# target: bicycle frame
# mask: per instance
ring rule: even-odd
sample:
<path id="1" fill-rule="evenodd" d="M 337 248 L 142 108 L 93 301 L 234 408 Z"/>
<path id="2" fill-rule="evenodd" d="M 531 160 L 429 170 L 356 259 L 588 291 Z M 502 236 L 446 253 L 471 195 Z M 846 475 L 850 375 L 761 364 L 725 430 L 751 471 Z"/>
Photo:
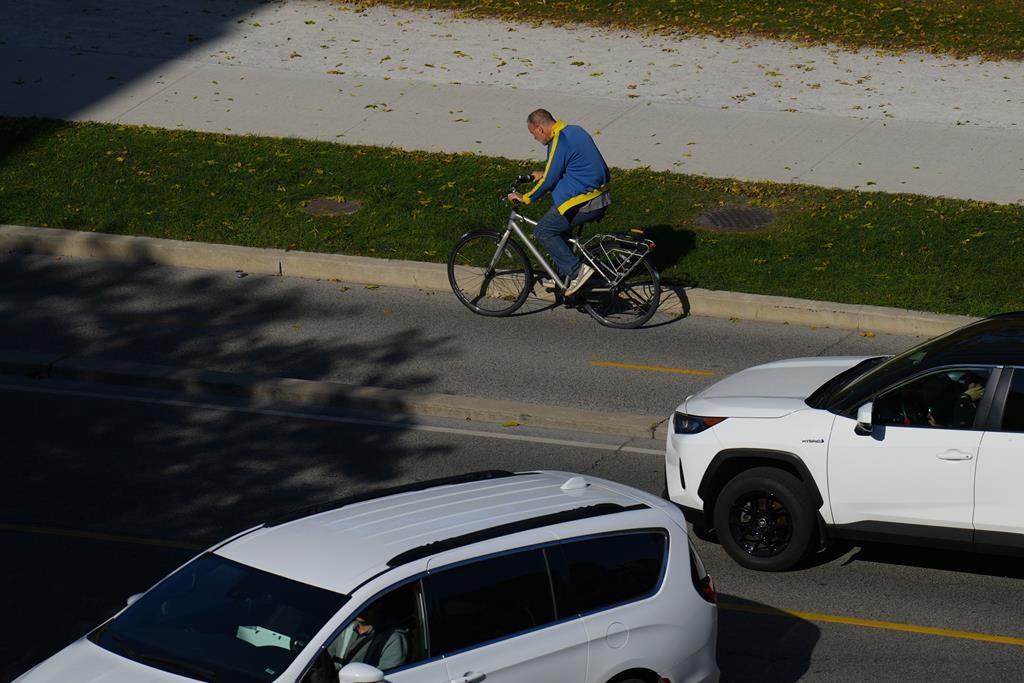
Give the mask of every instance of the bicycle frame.
<path id="1" fill-rule="evenodd" d="M 521 214 L 512 207 L 505 231 L 500 240 L 489 268 L 494 268 L 510 236 L 514 234 L 518 237 L 520 244 L 525 246 L 530 253 L 541 266 L 550 278 L 563 290 L 568 286 L 568 282 L 560 277 L 544 256 L 523 231 L 520 222 L 533 226 L 537 226 L 537 222 Z M 568 241 L 579 255 L 583 259 L 607 282 L 609 287 L 615 287 L 631 273 L 639 264 L 640 258 L 624 272 L 611 272 L 600 263 L 592 259 L 576 238 L 570 238 Z"/>
<path id="2" fill-rule="evenodd" d="M 568 283 L 560 277 L 536 247 L 524 233 L 520 225 L 520 221 L 535 227 L 538 223 L 519 213 L 513 208 L 510 213 L 506 229 L 497 247 L 494 258 L 490 265 L 491 270 L 495 267 L 511 234 L 515 234 L 519 239 L 520 244 L 524 245 L 536 260 L 561 289 L 565 289 Z M 574 245 L 576 240 L 570 240 Z"/>

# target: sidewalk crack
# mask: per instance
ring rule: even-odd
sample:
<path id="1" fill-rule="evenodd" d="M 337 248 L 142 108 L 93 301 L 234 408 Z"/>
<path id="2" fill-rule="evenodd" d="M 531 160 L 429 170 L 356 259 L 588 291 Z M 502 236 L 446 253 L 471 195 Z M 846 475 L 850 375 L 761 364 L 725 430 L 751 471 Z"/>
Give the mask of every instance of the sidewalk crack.
<path id="1" fill-rule="evenodd" d="M 194 66 L 191 70 L 168 83 L 163 87 L 149 96 L 136 103 L 124 111 L 117 115 L 116 120 L 120 123 L 124 118 L 137 109 L 155 98 L 166 92 L 169 88 L 173 87 L 185 79 L 199 72 L 206 65 L 199 64 Z"/>
<path id="2" fill-rule="evenodd" d="M 827 152 L 822 155 L 817 161 L 811 163 L 806 170 L 794 177 L 790 182 L 797 182 L 806 175 L 815 171 L 816 167 L 822 163 L 837 152 L 845 147 L 869 128 L 876 122 L 868 119 L 861 127 L 851 134 L 844 140 Z"/>

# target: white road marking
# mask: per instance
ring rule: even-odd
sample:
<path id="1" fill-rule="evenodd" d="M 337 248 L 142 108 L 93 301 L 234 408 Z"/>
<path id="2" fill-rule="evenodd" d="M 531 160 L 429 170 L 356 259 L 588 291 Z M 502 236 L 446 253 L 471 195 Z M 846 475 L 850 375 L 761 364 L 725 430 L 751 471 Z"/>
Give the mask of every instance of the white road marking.
<path id="1" fill-rule="evenodd" d="M 174 407 L 196 408 L 321 421 L 337 423 L 459 435 L 608 451 L 663 456 L 665 450 L 643 448 L 611 443 L 607 444 L 523 435 L 424 425 L 411 422 L 399 422 L 327 415 L 257 407 L 234 406 L 164 398 L 132 396 L 47 387 L 34 387 L 12 384 L 0 383 L 0 388 L 35 393 L 52 394 L 173 406 Z"/>

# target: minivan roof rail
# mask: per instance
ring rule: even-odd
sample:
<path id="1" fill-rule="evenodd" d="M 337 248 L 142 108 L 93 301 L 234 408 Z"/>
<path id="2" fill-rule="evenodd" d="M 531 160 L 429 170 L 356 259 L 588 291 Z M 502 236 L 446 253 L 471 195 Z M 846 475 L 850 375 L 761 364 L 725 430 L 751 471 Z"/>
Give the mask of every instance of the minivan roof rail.
<path id="1" fill-rule="evenodd" d="M 400 553 L 389 560 L 386 566 L 393 568 L 449 550 L 523 531 L 555 525 L 560 523 L 648 508 L 647 504 L 641 503 L 625 506 L 615 503 L 606 502 L 561 511 L 508 523 L 424 544 Z"/>
<path id="2" fill-rule="evenodd" d="M 520 474 L 532 474 L 528 472 L 518 473 L 502 470 L 484 470 L 457 475 L 430 479 L 397 486 L 380 488 L 318 504 L 294 511 L 283 516 L 266 523 L 263 528 L 274 527 L 304 517 L 344 507 L 349 505 L 398 494 L 425 490 L 436 487 L 511 477 Z"/>

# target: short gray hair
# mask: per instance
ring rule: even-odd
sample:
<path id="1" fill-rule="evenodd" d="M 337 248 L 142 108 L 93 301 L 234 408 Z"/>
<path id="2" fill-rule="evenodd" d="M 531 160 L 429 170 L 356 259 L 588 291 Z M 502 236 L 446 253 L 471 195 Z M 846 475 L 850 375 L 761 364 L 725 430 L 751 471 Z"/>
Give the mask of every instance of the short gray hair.
<path id="1" fill-rule="evenodd" d="M 538 126 L 544 124 L 556 123 L 556 120 L 548 110 L 540 108 L 530 113 L 527 119 L 528 124 L 532 126 Z"/>

